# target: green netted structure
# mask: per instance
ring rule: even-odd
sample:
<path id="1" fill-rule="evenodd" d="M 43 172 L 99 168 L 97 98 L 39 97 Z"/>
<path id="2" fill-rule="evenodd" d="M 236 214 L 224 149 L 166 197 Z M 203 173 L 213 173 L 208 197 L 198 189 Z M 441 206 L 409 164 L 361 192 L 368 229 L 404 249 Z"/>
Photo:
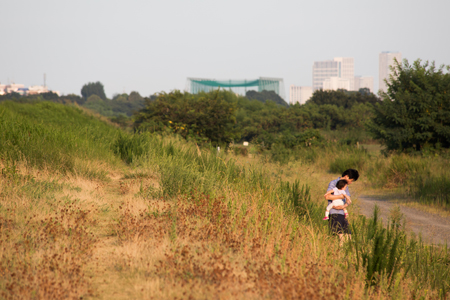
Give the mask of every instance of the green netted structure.
<path id="1" fill-rule="evenodd" d="M 273 91 L 283 99 L 285 99 L 284 88 L 284 83 L 282 78 L 274 78 L 260 77 L 259 79 L 249 80 L 217 80 L 213 79 L 193 78 L 188 78 L 186 85 L 186 91 L 195 94 L 201 91 L 208 92 L 219 88 L 232 90 L 234 92 L 240 94 L 245 95 L 247 90 L 254 90 L 256 87 L 258 92 L 267 91 Z"/>

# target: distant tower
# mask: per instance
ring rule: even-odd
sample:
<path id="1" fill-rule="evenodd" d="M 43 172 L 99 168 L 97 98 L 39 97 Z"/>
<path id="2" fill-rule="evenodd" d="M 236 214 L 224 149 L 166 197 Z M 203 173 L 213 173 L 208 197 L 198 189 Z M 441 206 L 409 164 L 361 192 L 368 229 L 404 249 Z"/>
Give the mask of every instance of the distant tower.
<path id="1" fill-rule="evenodd" d="M 290 105 L 293 105 L 297 103 L 302 104 L 303 104 L 312 97 L 313 91 L 312 87 L 308 86 L 299 86 L 291 85 L 290 88 L 290 94 L 289 101 Z"/>
<path id="2" fill-rule="evenodd" d="M 335 57 L 334 60 L 335 61 L 339 62 L 340 68 L 341 68 L 340 73 L 340 78 L 347 79 L 349 82 L 349 91 L 353 91 L 354 89 L 354 58 L 352 57 Z"/>
<path id="3" fill-rule="evenodd" d="M 332 60 L 328 60 L 326 61 L 318 61 L 314 62 L 313 67 L 313 91 L 320 90 L 318 89 L 323 89 L 323 82 L 327 79 L 331 77 L 339 77 L 339 71 L 338 62 Z"/>
<path id="4" fill-rule="evenodd" d="M 389 67 L 394 65 L 394 57 L 401 64 L 402 56 L 400 52 L 392 52 L 386 51 L 379 54 L 379 90 L 384 91 L 382 92 L 387 92 L 387 86 L 384 79 L 389 80 L 389 77 L 392 73 Z"/>
<path id="5" fill-rule="evenodd" d="M 366 88 L 370 90 L 370 92 L 374 93 L 374 78 L 371 76 L 355 76 L 354 85 L 354 90 L 357 91 L 362 88 Z"/>
<path id="6" fill-rule="evenodd" d="M 331 78 L 338 78 L 340 80 L 334 79 L 334 81 L 338 82 L 349 81 L 345 84 L 346 90 L 354 90 L 354 59 L 350 57 L 336 57 L 332 60 L 322 61 L 318 61 L 314 62 L 313 67 L 313 91 L 324 89 L 324 82 Z"/>

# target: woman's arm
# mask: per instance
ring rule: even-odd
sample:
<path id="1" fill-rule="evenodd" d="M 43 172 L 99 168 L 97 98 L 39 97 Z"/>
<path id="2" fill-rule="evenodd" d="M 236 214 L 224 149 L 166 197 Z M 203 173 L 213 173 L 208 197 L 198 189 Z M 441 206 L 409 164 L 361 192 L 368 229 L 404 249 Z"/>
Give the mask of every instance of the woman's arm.
<path id="1" fill-rule="evenodd" d="M 326 195 L 325 193 L 325 198 L 332 201 L 333 200 L 344 199 L 346 198 L 345 195 L 331 195 L 331 193 L 327 193 Z M 341 210 L 349 206 L 347 205 L 349 204 L 343 204 L 345 205 L 337 206 L 333 207 L 334 209 Z"/>
<path id="2" fill-rule="evenodd" d="M 351 204 L 352 202 L 351 198 L 347 195 L 344 195 L 346 199 L 346 203 Z"/>
<path id="3" fill-rule="evenodd" d="M 344 204 L 344 205 L 332 207 L 337 210 L 342 210 L 350 205 L 346 204 Z"/>
<path id="4" fill-rule="evenodd" d="M 329 190 L 331 191 L 327 191 L 326 194 L 324 194 L 325 199 L 329 200 L 327 198 L 328 195 L 331 195 L 332 192 L 333 194 L 333 190 Z"/>
<path id="5" fill-rule="evenodd" d="M 331 195 L 331 193 L 327 193 L 326 195 L 325 193 L 325 199 L 328 200 L 332 200 L 345 199 L 345 196 L 343 195 Z"/>

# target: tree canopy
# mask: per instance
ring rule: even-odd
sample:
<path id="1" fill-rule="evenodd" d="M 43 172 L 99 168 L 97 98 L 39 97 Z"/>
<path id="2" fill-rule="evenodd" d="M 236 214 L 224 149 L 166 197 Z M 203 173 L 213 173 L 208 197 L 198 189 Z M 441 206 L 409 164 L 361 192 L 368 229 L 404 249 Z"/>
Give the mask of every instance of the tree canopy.
<path id="1" fill-rule="evenodd" d="M 101 99 L 106 100 L 106 96 L 104 91 L 104 87 L 102 83 L 98 81 L 96 82 L 90 82 L 84 85 L 83 86 L 81 90 L 81 94 L 84 99 L 88 99 L 91 95 L 96 95 L 100 97 Z"/>
<path id="2" fill-rule="evenodd" d="M 189 138 L 201 142 L 211 142 L 212 146 L 226 145 L 235 139 L 239 138 L 238 132 L 235 125 L 236 123 L 235 113 L 237 108 L 234 94 L 224 91 L 217 91 L 206 93 L 192 94 L 175 91 L 168 94 L 164 93 L 160 94 L 155 101 L 147 100 L 146 107 L 135 116 L 135 128 L 138 130 L 161 131 L 168 129 L 179 134 L 185 138 Z"/>
<path id="3" fill-rule="evenodd" d="M 448 73 L 450 66 L 436 68 L 434 61 L 431 65 L 428 61 L 422 64 L 420 59 L 410 65 L 407 60 L 403 60 L 403 65 L 397 62 L 392 69 L 393 74 L 387 82 L 388 88 L 387 93 L 381 93 L 382 102 L 376 105 L 374 118 L 368 127 L 376 139 L 380 140 L 386 145 L 388 150 L 398 150 L 402 151 L 421 150 L 425 147 L 450 147 L 450 74 Z"/>
<path id="4" fill-rule="evenodd" d="M 287 107 L 288 105 L 282 98 L 273 91 L 271 91 L 263 90 L 262 92 L 258 92 L 253 90 L 250 90 L 246 92 L 246 96 L 247 98 L 252 100 L 253 99 L 263 102 L 265 102 L 269 100 L 274 102 L 280 105 L 285 106 Z"/>
<path id="5" fill-rule="evenodd" d="M 288 148 L 304 145 L 306 140 L 320 141 L 316 128 L 330 130 L 341 129 L 364 129 L 365 122 L 369 119 L 374 106 L 368 101 L 357 102 L 348 108 L 334 104 L 321 104 L 309 103 L 305 105 L 296 104 L 288 107 L 279 105 L 272 101 L 251 100 L 227 91 L 216 91 L 194 95 L 177 91 L 169 94 L 161 94 L 154 100 L 147 99 L 146 107 L 135 115 L 135 121 L 134 125 L 136 130 L 162 131 L 169 130 L 179 134 L 186 138 L 192 138 L 203 141 L 209 141 L 213 144 L 227 143 L 232 140 L 237 141 L 245 140 L 263 144 L 266 148 L 270 148 L 274 143 L 283 145 Z M 344 102 L 350 96 L 343 93 Z"/>
<path id="6" fill-rule="evenodd" d="M 330 90 L 319 90 L 315 91 L 313 95 L 306 103 L 313 103 L 318 105 L 322 105 L 329 104 L 339 106 L 337 107 L 351 108 L 353 105 L 361 103 L 367 103 L 374 104 L 380 101 L 378 97 L 372 93 L 367 89 L 360 89 L 360 91 L 356 91 L 336 90 L 338 91 Z"/>

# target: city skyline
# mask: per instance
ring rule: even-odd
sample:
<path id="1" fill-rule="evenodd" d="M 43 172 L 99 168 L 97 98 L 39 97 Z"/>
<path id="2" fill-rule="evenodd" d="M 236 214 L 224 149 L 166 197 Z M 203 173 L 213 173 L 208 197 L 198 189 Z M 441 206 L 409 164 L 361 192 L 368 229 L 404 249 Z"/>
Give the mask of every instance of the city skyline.
<path id="1" fill-rule="evenodd" d="M 43 74 L 47 74 L 47 86 L 64 94 L 74 93 L 79 95 L 83 84 L 102 81 L 108 98 L 117 93 L 136 91 L 145 97 L 160 91 L 183 90 L 187 77 L 212 78 L 256 78 L 260 76 L 284 78 L 286 96 L 290 86 L 312 86 L 311 67 L 314 62 L 339 57 L 354 57 L 354 76 L 373 76 L 375 93 L 379 84 L 379 53 L 386 51 L 398 51 L 411 63 L 417 59 L 435 61 L 437 65 L 450 64 L 448 52 L 450 41 L 442 37 L 439 29 L 446 27 L 446 11 L 450 10 L 450 2 L 432 0 L 425 3 L 418 1 L 384 1 L 372 2 L 346 1 L 339 3 L 328 1 L 309 3 L 283 0 L 276 3 L 268 1 L 243 1 L 231 0 L 225 5 L 217 1 L 136 1 L 132 5 L 124 1 L 109 2 L 104 0 L 68 2 L 22 0 L 5 2 L 0 5 L 5 14 L 0 20 L 4 48 L 0 46 L 0 84 L 13 82 L 31 86 L 43 84 Z M 426 37 L 426 42 L 418 42 L 421 37 Z"/>

